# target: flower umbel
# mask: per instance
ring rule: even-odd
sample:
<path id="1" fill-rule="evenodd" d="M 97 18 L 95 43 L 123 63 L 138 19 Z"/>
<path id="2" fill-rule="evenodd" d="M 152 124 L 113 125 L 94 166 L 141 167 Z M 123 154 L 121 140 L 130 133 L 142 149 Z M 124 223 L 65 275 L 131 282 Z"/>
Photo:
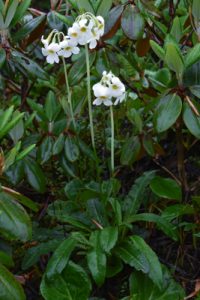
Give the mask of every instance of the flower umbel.
<path id="1" fill-rule="evenodd" d="M 93 103 L 95 105 L 99 105 L 103 104 L 107 106 L 109 106 L 113 105 L 112 99 L 114 100 L 115 98 L 114 105 L 116 105 L 124 101 L 125 97 L 125 87 L 118 77 L 115 76 L 111 71 L 107 73 L 105 70 L 102 75 L 103 75 L 101 81 L 93 86 L 94 96 L 95 94 L 96 98 Z"/>

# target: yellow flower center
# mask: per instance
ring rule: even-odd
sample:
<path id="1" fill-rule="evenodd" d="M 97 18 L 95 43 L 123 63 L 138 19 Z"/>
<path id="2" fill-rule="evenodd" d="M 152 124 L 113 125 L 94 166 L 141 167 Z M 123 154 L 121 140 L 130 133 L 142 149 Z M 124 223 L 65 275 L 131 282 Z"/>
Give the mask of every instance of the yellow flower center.
<path id="1" fill-rule="evenodd" d="M 68 51 L 72 49 L 70 46 L 68 46 L 63 49 L 66 51 Z"/>
<path id="2" fill-rule="evenodd" d="M 54 54 L 56 52 L 53 50 L 49 50 L 48 53 L 50 54 Z"/>
<path id="3" fill-rule="evenodd" d="M 102 100 L 106 100 L 108 98 L 105 96 L 100 96 L 101 101 Z"/>
<path id="4" fill-rule="evenodd" d="M 75 32 L 74 31 L 71 35 L 73 36 L 71 37 L 77 37 L 79 35 Z"/>
<path id="5" fill-rule="evenodd" d="M 80 30 L 82 32 L 86 32 L 87 30 L 87 28 L 85 27 L 81 27 Z"/>
<path id="6" fill-rule="evenodd" d="M 118 90 L 119 87 L 117 85 L 113 84 L 112 87 L 113 90 Z"/>

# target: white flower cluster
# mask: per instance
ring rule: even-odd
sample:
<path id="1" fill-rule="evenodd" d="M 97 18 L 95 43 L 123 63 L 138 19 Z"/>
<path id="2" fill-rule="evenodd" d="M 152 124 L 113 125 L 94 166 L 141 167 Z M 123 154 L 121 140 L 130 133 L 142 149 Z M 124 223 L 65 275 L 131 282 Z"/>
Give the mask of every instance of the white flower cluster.
<path id="1" fill-rule="evenodd" d="M 104 19 L 100 16 L 96 17 L 90 13 L 85 13 L 77 18 L 73 25 L 68 30 L 67 37 L 62 32 L 58 32 L 54 29 L 45 40 L 43 36 L 41 40 L 44 46 L 42 49 L 42 53 L 46 58 L 47 62 L 51 64 L 55 63 L 59 63 L 59 56 L 66 58 L 70 57 L 73 54 L 77 54 L 81 51 L 76 45 L 84 45 L 89 44 L 89 49 L 94 49 L 96 46 L 98 41 L 104 32 Z M 62 36 L 62 40 L 60 42 L 60 36 Z"/>
<path id="2" fill-rule="evenodd" d="M 117 77 L 110 71 L 108 74 L 105 70 L 102 75 L 103 75 L 101 81 L 93 86 L 93 91 L 96 98 L 93 103 L 93 104 L 98 106 L 99 105 L 103 104 L 107 106 L 116 105 L 122 102 L 125 98 L 125 87 L 118 77 Z M 114 104 L 112 100 L 112 99 L 114 98 L 115 99 Z"/>
<path id="3" fill-rule="evenodd" d="M 89 44 L 89 48 L 92 49 L 96 48 L 97 42 L 104 33 L 104 21 L 103 17 L 99 16 L 96 17 L 90 13 L 86 13 L 84 14 L 79 16 L 73 24 L 73 26 L 69 28 L 68 33 L 69 37 L 78 44 L 83 45 Z"/>

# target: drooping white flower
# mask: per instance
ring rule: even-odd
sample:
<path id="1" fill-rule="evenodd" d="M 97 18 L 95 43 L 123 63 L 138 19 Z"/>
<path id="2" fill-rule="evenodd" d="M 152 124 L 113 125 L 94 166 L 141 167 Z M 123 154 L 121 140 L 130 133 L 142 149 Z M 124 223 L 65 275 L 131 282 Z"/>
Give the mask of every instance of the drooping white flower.
<path id="1" fill-rule="evenodd" d="M 47 37 L 45 40 L 44 36 L 41 37 L 41 41 L 45 47 L 46 46 L 49 44 L 49 39 Z"/>
<path id="2" fill-rule="evenodd" d="M 110 97 L 109 88 L 105 86 L 100 83 L 98 83 L 93 86 L 94 96 L 95 94 L 96 98 L 93 102 L 93 104 L 98 106 L 102 104 L 104 104 L 106 106 L 111 106 L 113 104 Z"/>
<path id="3" fill-rule="evenodd" d="M 98 31 L 100 36 L 102 36 L 104 33 L 104 28 L 105 22 L 102 16 L 97 16 L 96 19 L 97 19 L 99 24 L 98 25 Z"/>
<path id="4" fill-rule="evenodd" d="M 125 87 L 123 83 L 122 83 L 118 77 L 114 77 L 111 79 L 111 83 L 109 84 L 109 88 L 111 97 L 113 97 L 117 98 L 122 96 L 125 92 Z"/>
<path id="5" fill-rule="evenodd" d="M 54 42 L 53 42 L 49 44 L 44 44 L 44 48 L 42 48 L 42 52 L 45 57 L 46 55 L 46 59 L 48 63 L 53 64 L 55 61 L 55 63 L 59 63 L 59 58 L 58 53 L 60 50 L 60 45 Z"/>
<path id="6" fill-rule="evenodd" d="M 111 72 L 104 71 L 102 75 L 102 77 L 101 81 L 93 86 L 94 95 L 97 97 L 93 103 L 93 104 L 98 105 L 102 104 L 102 103 L 108 106 L 112 105 L 113 104 L 112 100 L 114 101 L 114 105 L 116 105 L 124 101 L 126 95 L 125 91 L 125 87 L 118 77 L 117 77 L 110 71 Z"/>
<path id="7" fill-rule="evenodd" d="M 117 98 L 116 99 L 114 103 L 114 105 L 118 105 L 118 104 L 123 102 L 125 99 L 126 94 L 124 92 L 122 95 Z"/>
<path id="8" fill-rule="evenodd" d="M 70 39 L 67 36 L 66 39 L 65 39 L 61 42 L 60 42 L 59 46 L 60 44 L 61 49 L 58 53 L 59 56 L 62 56 L 66 58 L 70 57 L 73 54 L 77 54 L 81 51 L 80 50 L 76 45 L 76 42 L 75 41 Z"/>
<path id="9" fill-rule="evenodd" d="M 71 26 L 68 30 L 68 35 L 73 42 L 77 45 L 80 37 L 79 24 L 76 22 L 74 22 L 72 26 L 72 28 Z"/>
<path id="10" fill-rule="evenodd" d="M 92 38 L 92 28 L 94 25 L 93 19 L 88 22 L 88 20 L 86 19 L 82 19 L 78 22 L 79 28 L 79 35 L 78 42 L 80 45 L 84 45 L 88 43 Z"/>

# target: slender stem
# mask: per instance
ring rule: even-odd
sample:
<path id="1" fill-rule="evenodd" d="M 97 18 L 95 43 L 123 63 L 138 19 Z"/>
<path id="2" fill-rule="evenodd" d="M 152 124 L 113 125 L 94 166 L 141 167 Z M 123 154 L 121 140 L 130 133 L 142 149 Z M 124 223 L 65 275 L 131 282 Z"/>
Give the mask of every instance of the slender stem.
<path id="1" fill-rule="evenodd" d="M 114 167 L 115 169 L 114 162 L 114 124 L 113 109 L 112 104 L 110 107 L 110 111 L 111 127 L 111 172 L 113 176 L 114 173 Z"/>
<path id="2" fill-rule="evenodd" d="M 67 70 L 65 60 L 63 56 L 62 58 L 64 69 L 65 79 L 67 91 L 68 101 L 69 106 L 70 110 L 70 113 L 72 120 L 74 128 L 75 129 L 76 129 L 76 125 L 74 116 L 72 104 L 71 97 L 71 93 L 68 80 Z"/>
<path id="3" fill-rule="evenodd" d="M 88 47 L 86 43 L 85 47 L 86 59 L 87 75 L 87 86 L 88 102 L 89 117 L 90 123 L 90 129 L 92 145 L 94 150 L 95 150 L 95 145 L 94 132 L 93 119 L 92 110 L 91 97 L 91 93 L 90 76 L 90 69 L 89 54 Z"/>

